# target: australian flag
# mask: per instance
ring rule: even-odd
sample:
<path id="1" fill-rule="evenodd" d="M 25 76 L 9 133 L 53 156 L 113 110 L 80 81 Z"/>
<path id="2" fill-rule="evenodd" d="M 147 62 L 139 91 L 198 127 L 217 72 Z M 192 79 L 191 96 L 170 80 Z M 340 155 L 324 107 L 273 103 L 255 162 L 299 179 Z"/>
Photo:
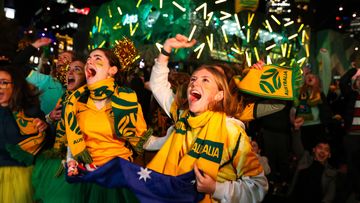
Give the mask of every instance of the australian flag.
<path id="1" fill-rule="evenodd" d="M 114 159 L 102 166 L 91 172 L 83 172 L 76 176 L 66 176 L 66 180 L 71 183 L 82 182 L 92 182 L 108 188 L 113 188 L 126 187 L 134 193 L 141 202 L 152 203 L 163 203 L 167 202 L 182 203 L 198 202 L 204 198 L 204 194 L 197 192 L 195 182 L 195 174 L 193 170 L 185 174 L 177 176 L 171 176 L 162 174 L 140 166 L 121 158 L 114 158 Z"/>

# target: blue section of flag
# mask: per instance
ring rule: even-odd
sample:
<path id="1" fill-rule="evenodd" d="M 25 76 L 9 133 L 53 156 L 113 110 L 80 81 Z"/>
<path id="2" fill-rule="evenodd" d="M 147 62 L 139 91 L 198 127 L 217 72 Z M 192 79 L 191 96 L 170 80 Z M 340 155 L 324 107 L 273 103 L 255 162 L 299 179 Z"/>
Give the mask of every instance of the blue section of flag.
<path id="1" fill-rule="evenodd" d="M 131 190 L 141 202 L 148 203 L 166 203 L 164 202 L 181 203 L 198 202 L 204 198 L 204 194 L 197 192 L 195 182 L 195 175 L 193 170 L 185 174 L 177 176 L 171 176 L 162 174 L 140 166 L 121 158 L 115 158 L 103 166 L 96 169 L 95 171 L 91 172 L 82 173 L 82 175 L 76 176 L 66 176 L 66 180 L 71 183 L 82 182 L 92 182 L 108 188 L 114 188 L 125 187 Z"/>

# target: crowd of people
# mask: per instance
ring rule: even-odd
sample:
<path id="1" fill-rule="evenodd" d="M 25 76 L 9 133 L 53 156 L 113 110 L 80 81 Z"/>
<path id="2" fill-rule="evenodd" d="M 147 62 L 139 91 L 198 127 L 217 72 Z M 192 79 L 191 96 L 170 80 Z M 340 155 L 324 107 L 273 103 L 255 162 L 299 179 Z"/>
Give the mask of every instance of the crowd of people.
<path id="1" fill-rule="evenodd" d="M 139 202 L 138 191 L 132 187 L 106 186 L 119 177 L 114 168 L 103 174 L 102 180 L 70 182 L 75 177 L 83 177 L 105 169 L 114 160 L 125 160 L 162 175 L 172 181 L 191 171 L 194 182 L 192 190 L 198 195 L 191 201 L 213 202 L 360 202 L 360 118 L 360 52 L 354 52 L 350 58 L 351 67 L 329 93 L 323 93 L 319 77 L 313 71 L 303 71 L 303 85 L 298 89 L 299 96 L 292 101 L 252 95 L 239 90 L 239 84 L 233 80 L 235 76 L 247 77 L 252 70 L 262 70 L 265 64 L 261 61 L 249 67 L 215 61 L 200 65 L 191 72 L 179 73 L 168 67 L 173 50 L 191 48 L 197 41 L 178 34 L 166 40 L 149 73 L 129 76 L 131 66 L 122 64 L 122 58 L 111 48 L 98 48 L 91 50 L 85 61 L 80 59 L 74 51 L 61 52 L 49 74 L 40 72 L 28 64 L 29 57 L 51 42 L 50 38 L 40 38 L 12 57 L 1 52 L 0 81 L 0 140 L 0 202 Z M 170 197 L 157 199 L 156 195 L 146 191 L 155 202 L 177 202 Z M 145 159 L 148 150 L 155 150 L 152 157 Z"/>

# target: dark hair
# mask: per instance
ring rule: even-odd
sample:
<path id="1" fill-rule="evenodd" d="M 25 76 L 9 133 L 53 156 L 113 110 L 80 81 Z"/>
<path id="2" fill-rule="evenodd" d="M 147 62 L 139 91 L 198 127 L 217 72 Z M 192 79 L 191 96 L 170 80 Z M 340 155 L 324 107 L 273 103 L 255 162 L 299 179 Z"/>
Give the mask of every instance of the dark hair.
<path id="1" fill-rule="evenodd" d="M 125 83 L 126 77 L 126 73 L 121 71 L 122 69 L 122 67 L 119 61 L 119 59 L 114 53 L 111 49 L 100 48 L 96 48 L 91 51 L 92 52 L 98 50 L 102 51 L 105 55 L 109 61 L 109 65 L 112 66 L 116 66 L 118 69 L 117 73 L 114 76 L 114 78 L 117 84 L 120 85 L 124 85 Z"/>
<path id="2" fill-rule="evenodd" d="M 321 134 L 316 140 L 316 145 L 321 144 L 329 144 L 327 145 L 331 146 L 331 141 L 328 137 L 330 136 L 327 134 Z"/>
<path id="3" fill-rule="evenodd" d="M 360 58 L 360 51 L 354 51 L 350 56 L 349 58 L 350 62 L 354 62 L 356 59 Z"/>
<path id="4" fill-rule="evenodd" d="M 0 66 L 0 71 L 3 71 L 8 73 L 11 77 L 13 84 L 13 92 L 9 102 L 9 108 L 13 111 L 27 110 L 28 109 L 39 105 L 39 92 L 36 87 L 27 82 L 25 78 L 22 74 L 17 71 L 18 68 L 13 67 L 9 65 L 10 66 Z"/>

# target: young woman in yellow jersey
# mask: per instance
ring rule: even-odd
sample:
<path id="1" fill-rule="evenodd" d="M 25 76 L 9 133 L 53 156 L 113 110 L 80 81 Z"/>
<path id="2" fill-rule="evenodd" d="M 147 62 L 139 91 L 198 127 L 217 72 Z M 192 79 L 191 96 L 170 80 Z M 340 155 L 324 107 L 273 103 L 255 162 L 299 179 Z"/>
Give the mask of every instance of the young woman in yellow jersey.
<path id="1" fill-rule="evenodd" d="M 197 190 L 207 194 L 203 202 L 260 202 L 264 197 L 268 188 L 268 184 L 262 168 L 255 154 L 251 149 L 250 141 L 245 132 L 243 123 L 239 120 L 234 118 L 237 112 L 237 100 L 231 94 L 224 73 L 217 67 L 209 65 L 203 65 L 193 72 L 187 90 L 188 107 L 184 109 L 179 106 L 171 89 L 168 80 L 169 69 L 167 65 L 172 49 L 192 47 L 196 42 L 182 35 L 176 35 L 176 37 L 166 40 L 161 53 L 155 61 L 150 80 L 150 87 L 159 104 L 175 121 L 174 130 L 160 150 L 146 167 L 168 175 L 180 175 L 195 169 Z"/>
<path id="2" fill-rule="evenodd" d="M 113 51 L 109 49 L 97 48 L 90 52 L 90 54 L 85 65 L 86 85 L 79 88 L 71 95 L 66 104 L 64 116 L 65 124 L 65 128 L 68 144 L 68 156 L 67 160 L 68 172 L 68 176 L 77 175 L 77 163 L 82 164 L 86 167 L 87 171 L 95 170 L 116 157 L 120 157 L 130 161 L 133 161 L 133 154 L 136 149 L 141 148 L 137 146 L 146 130 L 146 124 L 143 116 L 141 107 L 137 100 L 136 93 L 132 90 L 123 86 L 123 77 L 125 69 L 121 64 L 118 58 Z M 108 189 L 91 183 L 91 187 L 85 193 L 88 197 L 87 202 L 123 202 L 127 201 L 132 202 L 137 200 L 129 199 L 124 189 Z"/>

